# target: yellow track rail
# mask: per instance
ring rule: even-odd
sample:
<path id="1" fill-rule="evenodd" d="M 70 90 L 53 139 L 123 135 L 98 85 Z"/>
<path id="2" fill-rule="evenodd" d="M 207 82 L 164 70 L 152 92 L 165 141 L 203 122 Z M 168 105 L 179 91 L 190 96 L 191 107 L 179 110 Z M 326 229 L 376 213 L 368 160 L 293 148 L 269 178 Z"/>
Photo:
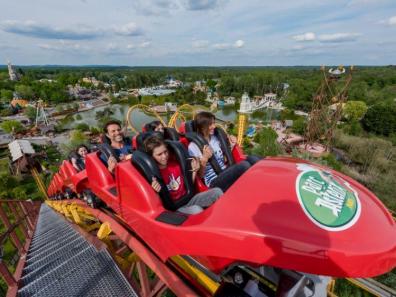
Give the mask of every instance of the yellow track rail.
<path id="1" fill-rule="evenodd" d="M 221 284 L 211 279 L 210 277 L 200 270 L 192 265 L 187 261 L 180 256 L 174 256 L 170 259 L 174 262 L 186 272 L 195 280 L 201 285 L 208 291 L 212 294 L 216 292 L 220 285 Z"/>
<path id="2" fill-rule="evenodd" d="M 170 119 L 168 123 L 168 127 L 175 128 L 178 132 L 177 121 L 179 119 L 183 121 L 187 121 L 186 120 L 185 114 L 188 113 L 192 114 L 192 117 L 194 117 L 196 113 L 197 107 L 195 107 L 189 104 L 184 104 L 177 108 L 177 109 Z"/>
<path id="3" fill-rule="evenodd" d="M 137 109 L 143 110 L 145 112 L 153 115 L 161 122 L 163 126 L 166 126 L 166 124 L 159 114 L 154 110 L 150 107 L 146 105 L 142 104 L 136 104 L 138 105 L 131 106 L 128 110 L 126 117 L 126 120 L 128 124 L 128 126 L 133 132 L 138 133 L 139 133 L 138 129 L 136 129 L 133 125 L 131 117 L 132 112 Z"/>
<path id="4" fill-rule="evenodd" d="M 239 114 L 238 125 L 238 130 L 237 142 L 241 147 L 243 140 L 245 128 L 247 121 L 247 115 L 242 113 Z"/>
<path id="5" fill-rule="evenodd" d="M 36 168 L 32 168 L 31 171 L 31 173 L 38 187 L 42 193 L 45 199 L 47 200 L 48 199 L 47 190 L 46 192 L 46 187 L 43 182 Z"/>

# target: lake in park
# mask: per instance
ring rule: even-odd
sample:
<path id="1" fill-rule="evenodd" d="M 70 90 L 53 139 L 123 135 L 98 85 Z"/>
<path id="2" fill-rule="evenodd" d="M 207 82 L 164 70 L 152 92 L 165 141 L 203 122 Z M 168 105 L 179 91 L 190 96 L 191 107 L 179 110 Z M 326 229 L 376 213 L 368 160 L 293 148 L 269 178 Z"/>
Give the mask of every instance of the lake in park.
<path id="1" fill-rule="evenodd" d="M 114 113 L 110 117 L 125 123 L 126 117 L 129 107 L 128 105 L 114 104 L 100 107 L 69 116 L 64 121 L 66 129 L 73 129 L 77 125 L 81 123 L 85 123 L 92 127 L 99 127 L 100 125 L 96 118 L 96 114 L 98 111 L 102 111 L 106 108 L 110 108 Z M 254 113 L 250 115 L 249 120 L 252 123 L 259 121 L 266 123 L 270 122 L 272 120 L 278 119 L 279 115 L 279 111 L 268 109 L 266 109 L 259 112 Z M 147 114 L 140 110 L 134 110 L 131 115 L 133 125 L 138 131 L 145 124 L 155 119 L 155 117 Z M 225 107 L 217 110 L 215 113 L 217 119 L 224 122 L 235 122 L 238 114 L 234 107 Z M 167 123 L 171 117 L 172 113 L 161 115 L 162 119 Z M 79 114 L 82 119 L 77 119 Z"/>

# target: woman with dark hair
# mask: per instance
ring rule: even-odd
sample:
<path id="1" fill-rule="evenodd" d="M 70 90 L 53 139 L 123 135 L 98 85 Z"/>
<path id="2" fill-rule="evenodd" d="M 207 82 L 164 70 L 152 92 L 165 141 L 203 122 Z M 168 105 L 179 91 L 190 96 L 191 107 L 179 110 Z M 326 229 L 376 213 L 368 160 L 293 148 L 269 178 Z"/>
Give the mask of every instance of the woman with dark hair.
<path id="1" fill-rule="evenodd" d="M 161 177 L 172 200 L 176 201 L 182 198 L 187 193 L 186 186 L 180 165 L 177 161 L 173 160 L 170 156 L 167 145 L 162 139 L 156 136 L 151 136 L 144 141 L 146 151 L 155 161 L 160 171 Z M 194 214 L 211 205 L 223 194 L 220 188 L 213 188 L 203 192 L 197 193 L 184 205 L 177 210 L 180 212 L 190 214 Z M 193 184 L 195 182 L 196 174 L 199 169 L 199 161 L 192 157 L 191 160 L 186 160 L 187 162 L 191 161 L 191 168 L 192 174 L 191 179 Z M 161 186 L 159 182 L 156 178 L 153 178 L 151 185 L 154 190 L 159 193 L 161 190 Z"/>
<path id="2" fill-rule="evenodd" d="M 85 169 L 85 160 L 86 156 L 89 152 L 89 150 L 87 146 L 82 144 L 77 147 L 74 153 L 71 158 L 71 161 L 74 168 L 79 171 Z"/>
<path id="3" fill-rule="evenodd" d="M 206 186 L 213 188 L 214 187 L 219 187 L 225 192 L 234 182 L 259 159 L 255 157 L 248 157 L 248 159 L 233 165 L 229 165 L 230 161 L 225 158 L 225 153 L 222 151 L 221 144 L 218 138 L 215 134 L 216 125 L 215 122 L 215 116 L 209 112 L 199 112 L 194 119 L 197 133 L 205 139 L 208 144 L 203 146 L 202 152 L 194 142 L 190 142 L 188 149 L 190 155 L 199 159 L 200 161 L 200 169 L 198 173 L 200 177 L 202 177 Z M 221 172 L 217 173 L 210 163 L 209 161 L 213 156 L 220 167 Z M 235 136 L 227 135 L 232 150 L 236 144 L 237 141 Z"/>
<path id="4" fill-rule="evenodd" d="M 146 124 L 145 126 L 146 132 L 159 132 L 163 133 L 164 131 L 164 126 L 160 121 L 156 120 Z"/>

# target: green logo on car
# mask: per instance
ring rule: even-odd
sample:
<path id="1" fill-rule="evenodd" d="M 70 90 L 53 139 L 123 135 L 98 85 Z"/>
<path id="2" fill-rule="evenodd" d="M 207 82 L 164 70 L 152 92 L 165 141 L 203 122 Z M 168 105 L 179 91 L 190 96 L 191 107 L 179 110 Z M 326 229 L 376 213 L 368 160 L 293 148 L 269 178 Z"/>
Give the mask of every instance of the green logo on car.
<path id="1" fill-rule="evenodd" d="M 344 230 L 350 227 L 356 222 L 360 215 L 360 202 L 356 191 L 345 181 L 339 177 L 335 177 L 330 173 L 306 164 L 298 164 L 298 169 L 302 171 L 297 178 L 296 183 L 296 190 L 299 201 L 306 215 L 318 226 L 329 231 L 339 231 Z"/>

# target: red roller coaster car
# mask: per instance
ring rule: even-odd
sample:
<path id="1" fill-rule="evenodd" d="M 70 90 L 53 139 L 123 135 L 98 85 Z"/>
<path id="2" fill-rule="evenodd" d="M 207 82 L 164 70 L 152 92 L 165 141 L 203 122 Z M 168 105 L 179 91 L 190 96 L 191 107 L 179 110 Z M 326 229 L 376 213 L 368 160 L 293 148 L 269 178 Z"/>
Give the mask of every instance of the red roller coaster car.
<path id="1" fill-rule="evenodd" d="M 130 160 L 118 163 L 113 177 L 99 157 L 100 152 L 92 152 L 86 158 L 86 169 L 77 173 L 66 160 L 60 168 L 61 175 L 56 173 L 48 191 L 49 196 L 53 196 L 69 187 L 73 192 L 82 193 L 88 189 L 119 215 L 140 238 L 164 261 L 175 255 L 189 255 L 215 274 L 225 274 L 236 265 L 242 264 L 258 271 L 259 267 L 268 266 L 312 274 L 339 277 L 371 277 L 387 272 L 396 266 L 396 226 L 393 217 L 375 195 L 356 181 L 336 171 L 302 160 L 284 157 L 271 157 L 263 159 L 250 168 L 217 202 L 202 212 L 194 215 L 187 215 L 165 209 L 158 195 L 152 188 L 147 180 Z M 242 150 L 237 145 L 232 152 L 235 162 L 245 159 Z"/>

